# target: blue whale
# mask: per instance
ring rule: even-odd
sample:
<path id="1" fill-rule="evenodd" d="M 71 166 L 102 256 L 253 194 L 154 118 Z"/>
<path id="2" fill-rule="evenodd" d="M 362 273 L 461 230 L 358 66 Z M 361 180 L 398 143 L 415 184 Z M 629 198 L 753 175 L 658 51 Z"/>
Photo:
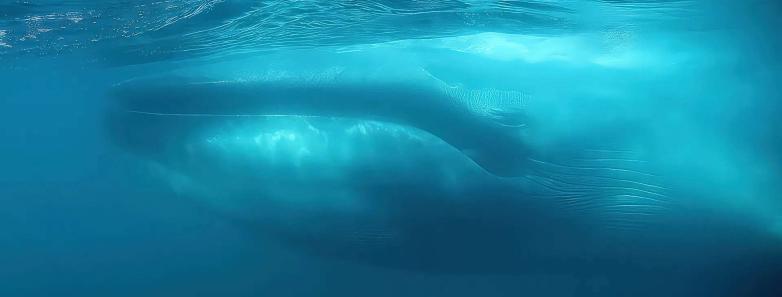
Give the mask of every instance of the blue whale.
<path id="1" fill-rule="evenodd" d="M 312 254 L 347 259 L 384 267 L 442 273 L 565 273 L 586 278 L 597 276 L 610 280 L 595 296 L 780 296 L 782 241 L 748 218 L 695 199 L 684 199 L 691 194 L 672 187 L 641 154 L 630 150 L 598 148 L 538 148 L 526 140 L 524 109 L 494 109 L 484 102 L 524 102 L 520 93 L 491 90 L 467 90 L 425 82 L 395 81 L 330 80 L 326 81 L 278 80 L 240 81 L 166 76 L 125 82 L 112 89 L 113 104 L 106 122 L 113 141 L 143 161 L 175 190 L 295 248 Z"/>

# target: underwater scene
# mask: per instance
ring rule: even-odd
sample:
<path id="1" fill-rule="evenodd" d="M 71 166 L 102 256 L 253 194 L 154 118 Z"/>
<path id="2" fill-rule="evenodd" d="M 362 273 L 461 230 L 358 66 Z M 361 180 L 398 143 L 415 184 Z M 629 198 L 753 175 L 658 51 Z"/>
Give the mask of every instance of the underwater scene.
<path id="1" fill-rule="evenodd" d="M 104 0 L 0 0 L 0 297 L 211 296 L 405 296 L 782 297 L 782 62 L 782 1 L 637 0 Z"/>

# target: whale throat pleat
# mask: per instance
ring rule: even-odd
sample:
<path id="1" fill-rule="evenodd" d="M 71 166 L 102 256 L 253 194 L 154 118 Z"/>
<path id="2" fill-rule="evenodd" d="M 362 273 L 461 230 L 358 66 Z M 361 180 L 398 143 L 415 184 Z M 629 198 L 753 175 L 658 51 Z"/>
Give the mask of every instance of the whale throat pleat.
<path id="1" fill-rule="evenodd" d="M 647 226 L 650 222 L 660 219 L 662 214 L 666 213 L 670 205 L 668 189 L 662 185 L 662 179 L 651 170 L 651 164 L 629 151 L 590 150 L 578 153 L 576 157 L 560 158 L 553 160 L 529 158 L 530 175 L 523 177 L 537 185 L 541 189 L 538 199 L 548 199 L 560 204 L 563 209 L 574 212 L 588 214 L 595 225 L 613 229 L 634 230 Z"/>

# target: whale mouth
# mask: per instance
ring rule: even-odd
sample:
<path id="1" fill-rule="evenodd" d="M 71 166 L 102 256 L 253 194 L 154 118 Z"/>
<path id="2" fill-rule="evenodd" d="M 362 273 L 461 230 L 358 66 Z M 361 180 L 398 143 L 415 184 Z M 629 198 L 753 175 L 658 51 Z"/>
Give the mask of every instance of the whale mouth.
<path id="1" fill-rule="evenodd" d="M 237 170 L 258 170 L 253 175 L 268 179 L 264 174 L 275 174 L 277 180 L 287 175 L 289 179 L 316 180 L 324 181 L 341 176 L 361 174 L 395 176 L 405 174 L 423 167 L 440 172 L 452 171 L 480 169 L 467 156 L 438 137 L 416 127 L 390 122 L 354 117 L 284 114 L 167 113 L 116 109 L 109 113 L 109 128 L 112 141 L 124 150 L 141 157 L 169 167 L 182 167 L 178 171 L 195 172 L 211 167 L 228 169 L 232 175 Z"/>
<path id="2" fill-rule="evenodd" d="M 131 81 L 116 86 L 113 91 L 118 111 L 127 114 L 120 117 L 141 118 L 154 118 L 153 122 L 166 118 L 170 122 L 172 118 L 178 118 L 177 122 L 211 122 L 230 119 L 309 118 L 336 118 L 383 122 L 417 129 L 433 135 L 464 154 L 486 171 L 496 176 L 518 176 L 522 174 L 527 151 L 519 130 L 524 124 L 509 124 L 509 119 L 517 114 L 512 111 L 501 111 L 490 107 L 486 99 L 506 102 L 516 102 L 518 94 L 493 91 L 479 92 L 454 88 L 431 81 L 405 80 L 361 80 L 345 79 L 322 81 L 292 80 L 229 81 L 182 78 L 164 78 Z"/>
<path id="3" fill-rule="evenodd" d="M 227 94 L 223 91 L 213 96 L 188 96 L 182 93 L 168 97 L 157 94 L 140 94 L 138 89 L 123 93 L 108 115 L 111 138 L 115 144 L 135 154 L 154 159 L 170 159 L 168 150 L 192 150 L 194 146 L 231 147 L 234 155 L 243 150 L 257 154 L 256 158 L 274 158 L 266 161 L 289 166 L 302 166 L 308 160 L 315 163 L 332 162 L 321 166 L 345 166 L 349 163 L 358 168 L 360 162 L 368 163 L 370 159 L 387 160 L 394 155 L 398 158 L 413 158 L 418 152 L 414 149 L 432 146 L 452 151 L 457 150 L 436 136 L 419 128 L 394 119 L 356 113 L 335 113 L 328 110 L 299 110 L 297 106 L 287 109 L 269 111 L 249 100 L 243 101 L 248 95 Z M 396 154 L 401 150 L 407 150 L 404 156 Z M 376 154 L 370 158 L 361 154 Z M 285 96 L 290 99 L 296 93 Z M 381 151 L 385 155 L 377 155 Z"/>
<path id="4" fill-rule="evenodd" d="M 395 188 L 420 189 L 423 184 L 434 193 L 457 191 L 465 180 L 478 180 L 491 177 L 461 152 L 432 134 L 414 127 L 387 122 L 345 117 L 284 115 L 169 114 L 115 110 L 109 116 L 110 135 L 116 145 L 149 166 L 150 172 L 176 193 L 203 203 L 228 215 L 253 221 L 269 219 L 271 209 L 294 216 L 314 212 L 352 214 L 368 207 L 367 196 L 378 196 L 377 189 Z"/>

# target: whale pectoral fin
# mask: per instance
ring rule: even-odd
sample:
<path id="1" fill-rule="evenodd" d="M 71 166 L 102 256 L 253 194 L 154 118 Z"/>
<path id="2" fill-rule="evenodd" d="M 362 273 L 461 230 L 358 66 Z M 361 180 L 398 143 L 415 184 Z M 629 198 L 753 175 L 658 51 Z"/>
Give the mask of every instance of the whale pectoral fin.
<path id="1" fill-rule="evenodd" d="M 590 222 L 597 224 L 601 227 L 632 230 L 640 228 L 665 214 L 669 204 L 667 190 L 662 184 L 661 178 L 652 172 L 650 164 L 631 151 L 593 150 L 586 150 L 575 154 L 561 154 L 568 156 L 529 158 L 528 166 L 529 174 L 523 177 L 539 186 L 541 199 L 551 199 L 561 205 L 563 209 L 591 216 Z"/>

